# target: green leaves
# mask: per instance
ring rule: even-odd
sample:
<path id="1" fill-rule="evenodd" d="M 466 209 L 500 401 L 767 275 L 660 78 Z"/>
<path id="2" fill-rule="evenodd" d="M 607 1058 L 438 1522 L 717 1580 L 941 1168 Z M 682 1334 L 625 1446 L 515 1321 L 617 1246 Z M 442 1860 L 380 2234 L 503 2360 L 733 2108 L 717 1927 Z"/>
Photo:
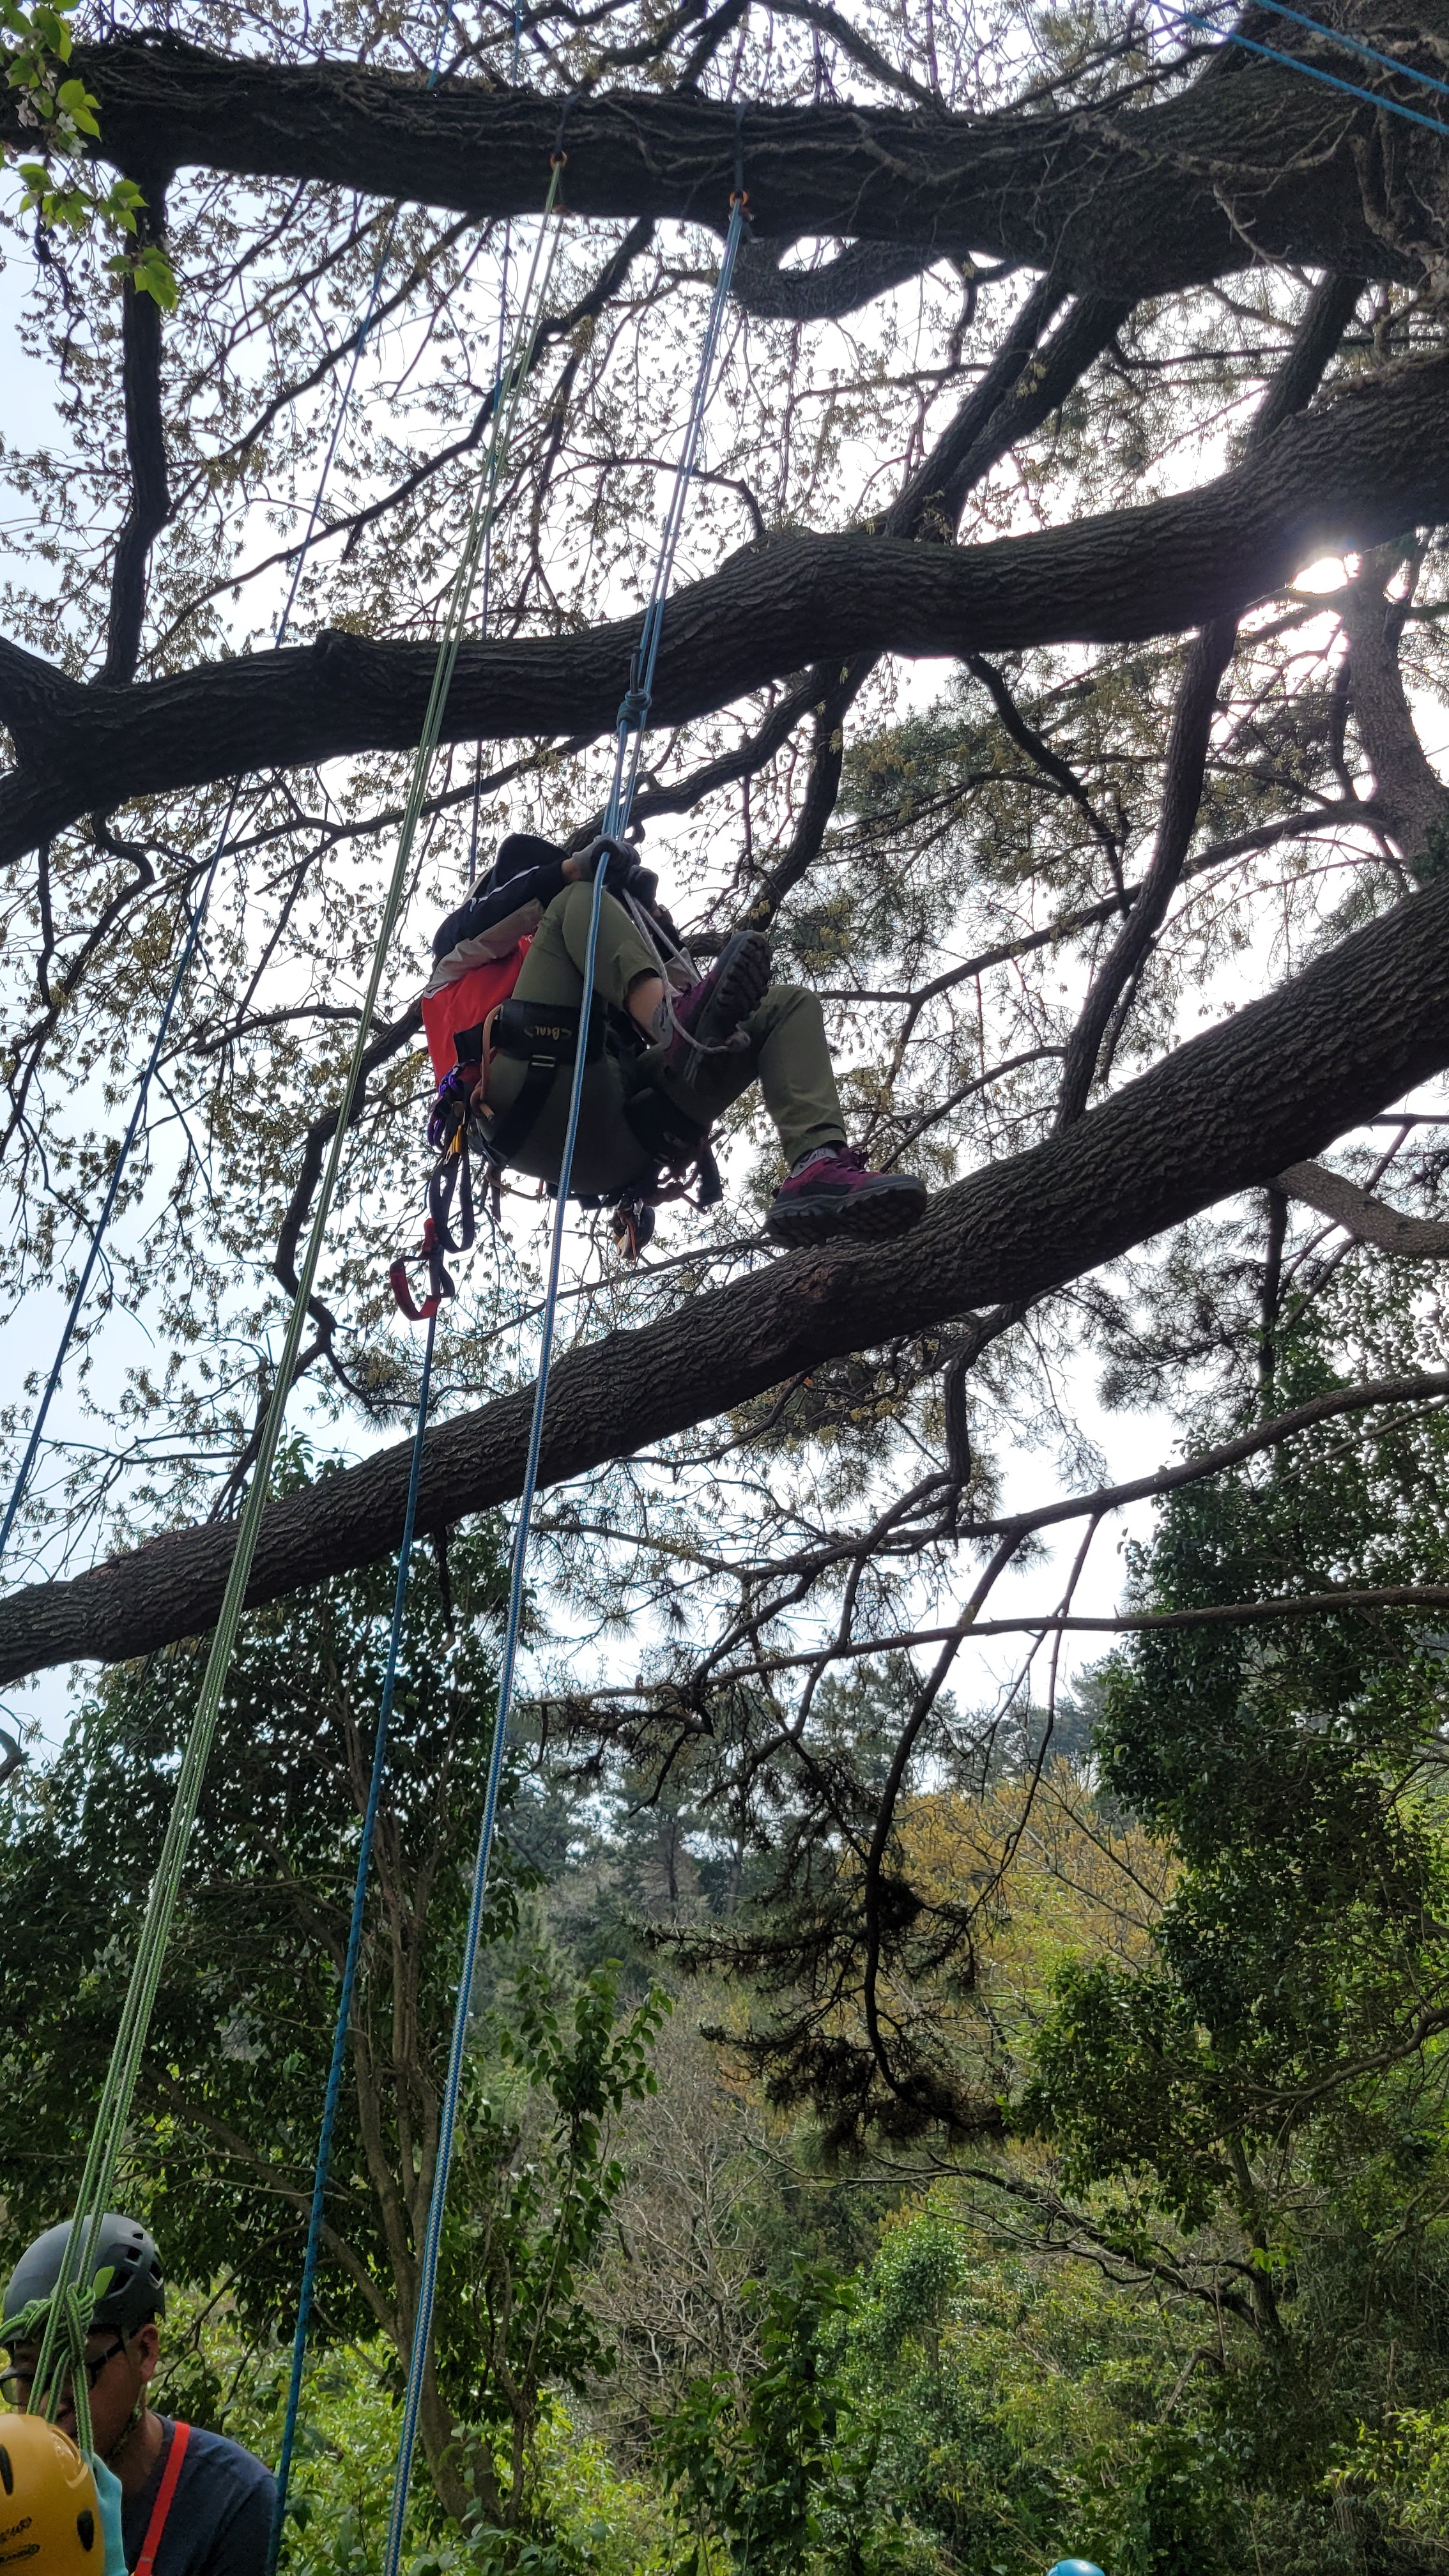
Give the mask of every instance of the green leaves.
<path id="1" fill-rule="evenodd" d="M 761 2291 L 760 2367 L 742 2396 L 726 2378 L 695 2381 L 677 2411 L 657 2429 L 661 2467 L 697 2537 L 680 2564 L 694 2576 L 708 2576 L 715 2563 L 710 2538 L 722 2543 L 733 2566 L 763 2576 L 794 2576 L 817 2550 L 844 2576 L 868 2576 L 901 2564 L 908 2549 L 900 2519 L 867 2503 L 880 2429 L 851 2406 L 843 2371 L 842 2329 L 856 2312 L 860 2292 L 827 2263 L 796 2260 L 790 2280 Z"/>
<path id="2" fill-rule="evenodd" d="M 72 57 L 72 36 L 66 19 L 77 0 L 39 0 L 29 12 L 16 0 L 0 0 L 0 29 L 10 41 L 0 44 L 6 86 L 23 93 L 22 120 L 36 126 L 47 158 L 19 161 L 23 212 L 34 212 L 43 230 L 62 230 L 77 238 L 94 226 L 105 236 L 134 238 L 147 200 L 134 182 L 121 177 L 104 189 L 93 180 L 90 146 L 100 140 L 99 103 L 77 76 L 58 80 L 57 73 Z M 170 261 L 159 243 L 151 242 L 131 250 L 123 248 L 105 261 L 106 270 L 169 311 L 177 305 L 178 289 Z"/>

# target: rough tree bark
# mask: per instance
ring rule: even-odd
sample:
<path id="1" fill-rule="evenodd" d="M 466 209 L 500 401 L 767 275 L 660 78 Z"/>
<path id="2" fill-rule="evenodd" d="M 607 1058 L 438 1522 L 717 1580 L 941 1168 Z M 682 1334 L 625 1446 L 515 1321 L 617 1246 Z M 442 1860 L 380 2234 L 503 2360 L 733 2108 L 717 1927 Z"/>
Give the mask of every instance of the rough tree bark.
<path id="1" fill-rule="evenodd" d="M 1242 612 L 1317 553 L 1373 544 L 1449 515 L 1449 360 L 1435 359 L 1350 388 L 1286 426 L 1234 470 L 1188 494 L 969 549 L 882 536 L 782 534 L 742 549 L 715 575 L 675 594 L 665 622 L 653 711 L 660 725 L 688 720 L 820 659 L 893 651 L 909 656 L 1140 639 Z M 0 862 L 12 860 L 86 811 L 248 770 L 310 763 L 370 749 L 406 749 L 417 740 L 433 672 L 434 649 L 327 633 L 311 648 L 251 654 L 131 688 L 82 687 L 17 645 L 0 642 L 0 717 L 16 742 L 20 766 L 0 783 Z M 574 634 L 464 645 L 442 728 L 446 740 L 610 731 L 641 620 L 630 618 Z"/>
<path id="2" fill-rule="evenodd" d="M 766 239 L 822 234 L 917 246 L 933 255 L 986 253 L 1049 268 L 1069 287 L 1131 298 L 1173 292 L 1267 257 L 1371 277 L 1417 278 L 1422 260 L 1399 236 L 1398 215 L 1411 198 L 1421 232 L 1439 200 L 1444 148 L 1424 131 L 1360 107 L 1296 73 L 1224 54 L 1176 97 L 1146 106 L 968 117 L 856 105 L 749 106 L 741 137 L 755 228 Z M 255 177 L 313 180 L 481 215 L 524 215 L 542 206 L 563 99 L 451 80 L 426 93 L 420 82 L 343 63 L 235 61 L 166 38 L 153 45 L 130 37 L 76 50 L 75 68 L 101 100 L 102 150 L 126 167 L 134 157 Z M 723 228 L 735 170 L 736 118 L 729 103 L 681 92 L 596 95 L 571 102 L 567 118 L 568 205 L 581 216 L 671 216 Z M 15 102 L 0 104 L 0 138 L 22 140 Z M 1356 165 L 1350 135 L 1367 147 Z"/>
<path id="3" fill-rule="evenodd" d="M 1064 1132 L 939 1194 L 916 1233 L 881 1250 L 786 1258 L 637 1332 L 613 1334 L 557 1364 L 543 1448 L 543 1481 L 553 1483 L 678 1432 L 819 1362 L 904 1334 L 928 1331 L 972 1308 L 1035 1298 L 1239 1189 L 1266 1183 L 1449 1062 L 1449 884 L 1433 886 L 1345 942 L 1281 989 L 1175 1053 Z M 219 1604 L 235 1532 L 214 1525 L 167 1536 L 70 1581 L 27 1587 L 0 1604 L 0 1682 L 73 1658 L 134 1656 L 209 1624 Z M 249 1600 L 262 1601 L 389 1551 L 400 1534 L 410 1451 L 402 1444 L 267 1510 Z M 417 1524 L 426 1533 L 518 1491 L 533 1399 L 527 1390 L 444 1425 L 428 1439 Z"/>
<path id="4" fill-rule="evenodd" d="M 148 560 L 151 546 L 168 519 L 169 496 L 161 385 L 162 317 L 159 304 L 127 279 L 122 290 L 122 341 L 127 460 L 131 477 L 131 499 L 117 539 L 102 681 L 120 685 L 132 680 L 138 663 L 146 600 Z M 165 189 L 148 180 L 145 205 L 137 212 L 137 239 L 142 246 L 165 242 Z"/>

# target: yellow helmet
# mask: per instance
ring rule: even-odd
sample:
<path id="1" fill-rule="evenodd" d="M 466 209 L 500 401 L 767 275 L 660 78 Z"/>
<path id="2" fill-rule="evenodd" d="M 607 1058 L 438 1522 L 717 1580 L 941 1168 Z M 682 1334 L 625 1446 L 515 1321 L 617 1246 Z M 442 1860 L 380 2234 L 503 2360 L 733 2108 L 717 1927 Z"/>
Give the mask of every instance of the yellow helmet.
<path id="1" fill-rule="evenodd" d="M 102 2576 L 105 2552 L 95 2481 L 86 2459 L 74 2443 L 41 2416 L 0 2413 L 0 2576 L 12 2570 L 31 2576 Z"/>

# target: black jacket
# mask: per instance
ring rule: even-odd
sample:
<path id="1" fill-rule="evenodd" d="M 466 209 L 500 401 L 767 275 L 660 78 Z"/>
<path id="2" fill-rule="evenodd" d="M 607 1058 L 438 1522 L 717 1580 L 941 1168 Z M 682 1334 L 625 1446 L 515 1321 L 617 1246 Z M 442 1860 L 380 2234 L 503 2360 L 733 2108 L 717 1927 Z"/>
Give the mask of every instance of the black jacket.
<path id="1" fill-rule="evenodd" d="M 463 944 L 480 943 L 480 957 L 467 962 L 478 963 L 484 953 L 502 957 L 519 938 L 535 931 L 545 906 L 564 890 L 563 857 L 507 877 L 501 885 L 487 884 L 441 923 L 433 943 L 434 959 L 440 962 Z"/>

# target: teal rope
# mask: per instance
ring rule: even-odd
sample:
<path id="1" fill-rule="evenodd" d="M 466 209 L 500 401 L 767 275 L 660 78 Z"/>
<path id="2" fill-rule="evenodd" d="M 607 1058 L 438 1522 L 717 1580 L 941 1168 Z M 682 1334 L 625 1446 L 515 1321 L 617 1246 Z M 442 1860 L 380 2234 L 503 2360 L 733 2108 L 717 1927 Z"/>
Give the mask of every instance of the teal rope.
<path id="1" fill-rule="evenodd" d="M 412 2468 L 432 2338 L 442 2234 L 465 2068 L 474 1978 L 481 1937 L 520 1638 L 528 1544 L 540 1466 L 569 1191 L 585 1074 L 584 1026 L 593 985 L 606 870 L 601 861 L 594 874 L 582 981 L 585 1000 L 572 1075 L 540 1336 L 539 1366 L 511 1563 L 507 1614 L 483 1812 L 457 1988 L 432 2187 L 421 2259 L 383 2576 L 399 2576 Z M 620 713 L 609 829 L 623 829 L 638 768 L 638 739 L 649 710 L 666 592 L 703 425 L 723 315 L 746 215 L 743 189 L 737 188 L 653 583 L 635 674 Z M 625 783 L 626 748 L 632 731 L 636 737 L 634 758 Z"/>

